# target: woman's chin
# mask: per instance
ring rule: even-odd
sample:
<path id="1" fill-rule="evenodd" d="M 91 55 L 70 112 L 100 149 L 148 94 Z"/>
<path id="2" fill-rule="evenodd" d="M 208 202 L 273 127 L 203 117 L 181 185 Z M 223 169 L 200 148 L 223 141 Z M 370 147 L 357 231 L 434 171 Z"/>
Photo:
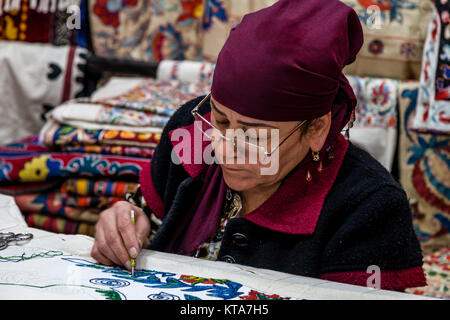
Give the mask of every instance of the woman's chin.
<path id="1" fill-rule="evenodd" d="M 254 179 L 248 179 L 250 178 L 240 172 L 228 172 L 224 170 L 223 169 L 223 174 L 224 180 L 228 187 L 236 191 L 241 191 L 246 190 L 254 186 L 256 184 L 251 182 Z"/>

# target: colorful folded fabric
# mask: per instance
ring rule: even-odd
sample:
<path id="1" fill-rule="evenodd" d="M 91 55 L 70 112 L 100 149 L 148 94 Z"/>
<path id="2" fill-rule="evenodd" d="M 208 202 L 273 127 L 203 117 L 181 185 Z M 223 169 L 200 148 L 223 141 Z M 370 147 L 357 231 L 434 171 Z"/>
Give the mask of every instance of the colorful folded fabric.
<path id="1" fill-rule="evenodd" d="M 52 148 L 55 146 L 70 146 L 85 145 L 112 146 L 151 148 L 155 148 L 159 142 L 161 137 L 161 132 L 136 132 L 131 130 L 132 128 L 126 131 L 122 130 L 94 129 L 85 129 L 62 124 L 49 120 L 42 128 L 40 133 L 39 140 L 43 145 Z"/>
<path id="2" fill-rule="evenodd" d="M 182 82 L 192 83 L 201 82 L 207 82 L 210 86 L 212 83 L 212 79 L 215 67 L 215 64 L 208 62 L 184 61 L 166 60 L 162 60 L 158 65 L 156 79 L 160 81 L 178 80 Z"/>
<path id="3" fill-rule="evenodd" d="M 78 103 L 74 102 L 68 102 L 57 107 L 47 114 L 47 116 L 60 123 L 64 123 L 66 124 L 75 121 L 79 121 L 100 124 L 108 124 L 124 126 L 145 127 L 156 127 L 163 128 L 170 118 L 167 116 L 162 116 L 152 113 L 115 107 L 99 104 Z"/>
<path id="4" fill-rule="evenodd" d="M 431 15 L 432 5 L 430 0 L 409 0 L 395 1 L 389 0 L 385 1 L 371 0 L 341 0 L 346 4 L 353 8 L 359 16 L 364 34 L 364 43 L 355 61 L 344 69 L 345 74 L 385 78 L 391 78 L 403 80 L 410 79 L 419 79 L 423 47 L 427 28 Z"/>
<path id="5" fill-rule="evenodd" d="M 445 135 L 430 134 L 413 132 L 409 129 L 417 104 L 419 82 L 413 82 L 401 82 L 399 92 L 399 110 L 400 114 L 399 123 L 399 167 L 400 181 L 408 195 L 414 216 L 413 221 L 415 230 L 425 254 L 450 246 L 450 240 L 450 137 Z"/>
<path id="6" fill-rule="evenodd" d="M 81 4 L 86 2 L 86 0 L 48 1 L 44 0 L 33 0 L 35 1 L 22 0 L 16 1 L 6 0 L 0 2 L 0 40 L 6 40 L 50 43 L 56 45 L 79 44 L 78 39 L 78 34 L 83 33 L 85 24 L 83 25 L 80 19 L 80 26 L 77 28 L 70 28 L 68 21 L 72 15 L 67 9 L 70 5 L 75 5 L 79 8 Z"/>
<path id="7" fill-rule="evenodd" d="M 447 1 L 436 0 L 434 3 L 432 19 L 429 26 L 423 54 L 422 68 L 417 108 L 410 129 L 415 131 L 435 133 L 450 134 L 450 40 L 449 33 L 450 29 L 449 18 L 450 11 Z"/>
<path id="8" fill-rule="evenodd" d="M 51 193 L 32 194 L 18 195 L 14 196 L 15 201 L 22 213 L 37 213 L 45 215 L 68 219 L 74 221 L 79 221 L 91 223 L 97 222 L 99 218 L 100 209 L 96 208 L 78 208 L 65 205 L 65 201 L 63 195 L 58 192 L 49 192 Z"/>
<path id="9" fill-rule="evenodd" d="M 116 145 L 118 146 L 98 145 L 68 145 L 66 146 L 62 146 L 61 149 L 62 152 L 75 152 L 90 153 L 107 154 L 118 155 L 131 156 L 138 157 L 151 158 L 154 152 L 154 148 L 149 148 L 133 146 L 124 146 Z"/>
<path id="10" fill-rule="evenodd" d="M 117 181 L 101 180 L 95 180 L 83 178 L 72 178 L 65 180 L 61 187 L 61 192 L 68 194 L 72 194 L 82 196 L 112 197 L 118 197 L 124 199 L 127 193 L 132 193 L 136 192 L 138 187 L 138 183 L 134 182 Z"/>
<path id="11" fill-rule="evenodd" d="M 79 222 L 68 220 L 63 218 L 51 217 L 47 215 L 36 213 L 32 213 L 28 214 L 25 214 L 25 219 L 28 226 L 34 228 L 39 228 L 44 230 L 53 232 L 57 233 L 72 234 L 82 234 L 87 235 L 93 237 L 95 234 L 95 225 L 83 222 Z"/>
<path id="12" fill-rule="evenodd" d="M 201 60 L 201 34 L 197 31 L 201 30 L 201 21 L 203 10 L 203 0 L 184 0 L 146 1 L 128 0 L 116 1 L 113 6 L 107 1 L 96 0 L 89 2 L 89 14 L 94 51 L 97 56 L 124 58 L 154 62 L 158 62 L 163 59 L 188 60 Z"/>
<path id="13" fill-rule="evenodd" d="M 121 125 L 105 124 L 92 122 L 88 122 L 75 120 L 67 120 L 64 124 L 70 126 L 83 129 L 90 130 L 101 130 L 118 131 L 122 131 L 140 133 L 161 133 L 163 128 L 159 127 L 150 127 L 128 126 Z M 54 122 L 53 118 L 45 123 L 50 122 Z"/>
<path id="14" fill-rule="evenodd" d="M 424 269 L 427 281 L 427 286 L 416 288 L 410 288 L 405 291 L 408 293 L 444 299 L 450 299 L 450 247 L 448 247 L 436 252 L 426 255 L 423 260 L 424 262 L 423 269 Z"/>
<path id="15" fill-rule="evenodd" d="M 32 152 L 36 153 L 43 152 L 47 152 L 50 150 L 39 141 L 39 137 L 35 135 L 32 135 L 18 142 L 11 143 L 0 145 L 0 153 L 23 153 Z"/>
<path id="16" fill-rule="evenodd" d="M 61 191 L 59 187 L 45 192 L 24 194 L 22 195 L 15 195 L 14 197 L 18 206 L 24 211 L 28 212 L 45 213 L 52 215 L 61 215 L 65 217 L 64 211 L 68 208 L 70 209 L 95 209 L 102 210 L 107 208 L 114 204 L 114 203 L 125 199 L 125 197 L 111 196 L 85 196 L 68 193 L 67 190 Z M 79 220 L 72 217 L 66 216 L 68 219 Z M 98 210 L 93 210 L 92 213 L 98 213 Z"/>
<path id="17" fill-rule="evenodd" d="M 124 156 L 94 154 L 78 153 L 59 153 L 55 152 L 39 153 L 6 153 L 0 152 L 0 182 L 38 182 L 56 179 L 67 178 L 77 176 L 86 176 L 95 178 L 106 177 L 127 177 L 137 179 L 140 171 L 150 160 L 144 158 Z"/>
<path id="18" fill-rule="evenodd" d="M 62 204 L 69 207 L 82 208 L 100 209 L 102 210 L 107 208 L 111 206 L 116 202 L 121 201 L 125 199 L 124 197 L 110 197 L 88 196 L 82 196 L 66 194 L 62 194 Z"/>
<path id="19" fill-rule="evenodd" d="M 83 91 L 87 49 L 71 46 L 55 46 L 48 44 L 7 41 L 0 41 L 0 97 L 0 115 L 0 142 L 4 144 L 17 141 L 33 134 L 37 134 L 44 124 L 42 114 L 48 110 L 43 106 L 49 106 L 53 107 L 59 105 L 63 102 L 81 95 Z"/>
<path id="20" fill-rule="evenodd" d="M 374 157 L 388 170 L 391 170 L 396 149 L 397 127 L 397 109 L 398 97 L 397 99 L 399 81 L 391 79 L 351 76 L 347 76 L 350 83 L 357 98 L 357 105 L 355 111 L 355 119 L 354 126 L 350 131 L 350 140 L 355 144 L 369 152 Z"/>
<path id="21" fill-rule="evenodd" d="M 164 116 L 170 117 L 181 105 L 201 95 L 207 94 L 211 88 L 209 82 L 196 82 L 190 83 L 173 80 L 168 81 L 164 80 L 147 79 L 134 88 L 117 96 L 97 99 L 82 98 L 77 101 L 81 102 L 94 103 L 107 105 L 117 107 L 149 112 Z"/>

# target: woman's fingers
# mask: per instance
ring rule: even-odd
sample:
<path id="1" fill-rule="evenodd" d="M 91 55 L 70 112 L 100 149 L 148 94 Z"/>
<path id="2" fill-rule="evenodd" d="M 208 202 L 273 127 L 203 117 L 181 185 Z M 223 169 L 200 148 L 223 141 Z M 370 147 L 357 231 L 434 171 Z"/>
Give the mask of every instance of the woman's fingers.
<path id="1" fill-rule="evenodd" d="M 144 244 L 146 238 L 148 238 L 150 231 L 150 223 L 148 218 L 142 209 L 132 205 L 126 202 L 118 205 L 118 220 L 117 220 L 119 232 L 123 240 L 123 242 L 128 251 L 130 258 L 136 258 Z M 131 213 L 132 209 L 134 212 L 135 223 L 133 224 L 131 217 Z"/>
<path id="2" fill-rule="evenodd" d="M 94 244 L 91 251 L 91 255 L 95 260 L 104 265 L 110 266 L 115 265 L 115 263 L 102 254 L 102 253 L 98 248 L 96 243 L 94 243 Z"/>
<path id="3" fill-rule="evenodd" d="M 105 236 L 104 229 L 96 226 L 96 233 L 95 240 L 93 248 L 91 252 L 92 257 L 102 264 L 109 265 L 121 265 L 120 259 L 116 256 L 114 252 L 110 247 Z"/>
<path id="4" fill-rule="evenodd" d="M 99 220 L 96 225 L 95 248 L 96 252 L 92 252 L 97 255 L 94 258 L 102 259 L 101 255 L 114 262 L 114 264 L 131 268 L 128 254 L 118 229 L 118 208 L 115 206 L 101 212 Z M 98 255 L 98 250 L 102 254 Z"/>
<path id="5" fill-rule="evenodd" d="M 128 270 L 131 270 L 130 260 L 130 256 L 127 248 L 124 243 L 123 236 L 123 224 L 121 216 L 123 216 L 126 212 L 125 208 L 127 203 L 129 206 L 130 204 L 126 202 L 124 204 L 114 205 L 112 209 L 114 210 L 113 218 L 105 219 L 104 228 L 106 242 L 120 262 L 120 266 L 121 265 L 125 266 Z M 127 228 L 133 227 L 132 224 Z"/>
<path id="6" fill-rule="evenodd" d="M 148 243 L 148 238 L 150 231 L 150 224 L 149 220 L 141 208 L 134 206 L 128 202 L 124 201 L 119 201 L 110 208 L 100 213 L 100 218 L 96 226 L 96 233 L 94 245 L 91 254 L 95 259 L 101 263 L 108 265 L 114 264 L 124 266 L 129 270 L 131 270 L 130 258 L 136 258 L 140 251 L 143 245 Z M 135 223 L 132 222 L 131 215 L 131 210 L 134 210 L 135 219 Z"/>
<path id="7" fill-rule="evenodd" d="M 133 223 L 131 217 L 131 210 L 134 210 L 135 214 L 135 222 L 136 220 L 136 216 L 138 213 L 139 209 L 130 204 L 121 206 L 118 210 L 117 219 L 117 223 L 118 231 L 122 239 L 128 255 L 128 258 L 136 258 L 140 248 L 136 235 L 136 227 Z"/>

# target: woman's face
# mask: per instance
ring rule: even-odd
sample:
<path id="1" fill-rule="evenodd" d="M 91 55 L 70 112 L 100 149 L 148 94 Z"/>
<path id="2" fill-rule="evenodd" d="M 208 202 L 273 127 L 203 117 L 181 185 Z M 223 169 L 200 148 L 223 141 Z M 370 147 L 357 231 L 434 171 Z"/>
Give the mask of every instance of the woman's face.
<path id="1" fill-rule="evenodd" d="M 216 158 L 220 160 L 222 170 L 225 182 L 232 190 L 242 191 L 259 187 L 270 186 L 282 180 L 306 155 L 311 150 L 321 150 L 329 129 L 330 113 L 318 119 L 324 119 L 324 121 L 314 121 L 317 130 L 308 130 L 305 134 L 301 135 L 303 127 L 294 131 L 286 141 L 282 143 L 278 150 L 262 161 L 251 162 L 249 155 L 243 156 L 243 152 L 235 152 L 230 143 L 222 139 L 212 142 Z M 264 121 L 242 116 L 218 102 L 211 96 L 211 123 L 220 130 L 222 134 L 226 135 L 226 130 L 232 130 L 241 129 L 248 134 L 249 142 L 267 147 L 267 152 L 271 151 L 299 125 L 300 121 L 279 122 L 275 121 Z M 272 134 L 278 129 L 278 139 Z M 267 138 L 263 135 L 267 132 Z"/>

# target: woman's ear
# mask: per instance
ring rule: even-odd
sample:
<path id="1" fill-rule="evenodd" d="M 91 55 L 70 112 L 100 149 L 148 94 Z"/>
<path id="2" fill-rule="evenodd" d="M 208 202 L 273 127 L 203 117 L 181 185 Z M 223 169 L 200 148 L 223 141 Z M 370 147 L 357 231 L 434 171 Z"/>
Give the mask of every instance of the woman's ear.
<path id="1" fill-rule="evenodd" d="M 309 127 L 307 133 L 310 147 L 312 151 L 320 151 L 324 144 L 328 135 L 331 125 L 331 112 L 328 113 L 318 118 L 314 119 L 314 120 Z"/>

